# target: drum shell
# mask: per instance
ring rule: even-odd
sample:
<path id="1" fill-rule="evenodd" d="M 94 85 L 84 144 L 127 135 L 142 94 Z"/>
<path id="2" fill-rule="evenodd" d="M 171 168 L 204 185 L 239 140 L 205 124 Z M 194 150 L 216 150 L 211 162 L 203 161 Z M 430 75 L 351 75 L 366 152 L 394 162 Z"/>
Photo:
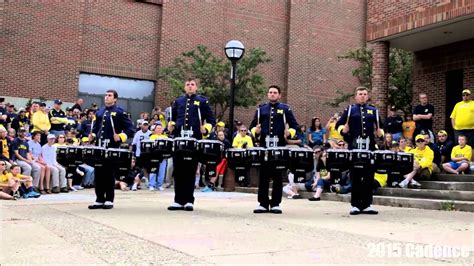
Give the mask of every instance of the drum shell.
<path id="1" fill-rule="evenodd" d="M 413 169 L 414 155 L 410 153 L 398 152 L 396 156 L 396 163 L 397 167 L 393 169 L 392 168 L 392 173 L 395 174 L 405 175 L 413 171 Z"/>
<path id="2" fill-rule="evenodd" d="M 56 149 L 57 158 L 57 162 L 62 165 L 67 165 L 67 154 L 68 150 L 67 146 L 58 146 Z"/>
<path id="3" fill-rule="evenodd" d="M 216 164 L 221 161 L 222 155 L 223 155 L 224 145 L 221 141 L 213 140 L 199 140 L 198 142 L 199 160 L 201 163 L 207 164 L 211 163 Z"/>
<path id="4" fill-rule="evenodd" d="M 395 152 L 387 151 L 375 151 L 374 153 L 373 151 L 374 163 L 375 172 L 383 174 L 391 172 L 393 168 L 398 167 L 396 164 L 397 155 Z"/>
<path id="5" fill-rule="evenodd" d="M 264 148 L 258 147 L 255 147 L 251 148 L 247 148 L 246 153 L 248 165 L 256 167 L 261 166 L 265 159 L 265 155 L 266 151 Z"/>
<path id="6" fill-rule="evenodd" d="M 156 147 L 156 142 L 154 141 L 149 140 L 145 140 L 140 142 L 140 156 L 144 155 L 151 154 L 153 153 Z"/>
<path id="7" fill-rule="evenodd" d="M 115 177 L 119 179 L 126 176 L 131 166 L 132 152 L 128 150 L 124 149 L 113 149 L 115 148 L 111 149 L 105 150 L 105 155 L 106 159 L 112 166 L 117 172 Z"/>
<path id="8" fill-rule="evenodd" d="M 166 138 L 162 138 L 160 139 L 156 139 L 155 142 L 154 154 L 161 158 L 170 158 L 172 155 L 173 151 L 173 147 L 174 143 L 173 139 Z"/>
<path id="9" fill-rule="evenodd" d="M 286 169 L 288 165 L 289 159 L 289 149 L 285 147 L 269 147 L 268 149 L 267 147 L 266 157 L 266 161 L 268 162 L 277 169 L 281 170 L 282 169 Z"/>
<path id="10" fill-rule="evenodd" d="M 373 165 L 373 154 L 371 151 L 365 150 L 361 150 L 355 149 L 357 150 L 351 150 L 351 167 L 354 168 L 363 168 L 368 167 Z"/>
<path id="11" fill-rule="evenodd" d="M 175 156 L 190 156 L 194 157 L 198 156 L 197 151 L 197 139 L 193 138 L 192 138 L 178 137 L 180 138 L 175 138 L 173 144 L 173 151 Z"/>
<path id="12" fill-rule="evenodd" d="M 101 147 L 91 146 L 85 146 L 83 149 L 83 159 L 84 163 L 89 164 L 87 165 L 94 166 L 100 164 L 102 164 L 104 159 L 105 159 L 105 149 Z"/>
<path id="13" fill-rule="evenodd" d="M 327 158 L 326 163 L 327 167 L 330 172 L 342 172 L 347 170 L 350 168 L 351 160 L 351 154 L 349 150 L 335 149 L 330 149 L 328 150 L 327 151 Z"/>
<path id="14" fill-rule="evenodd" d="M 81 146 L 68 146 L 67 148 L 66 161 L 68 166 L 73 167 L 74 165 L 78 165 L 83 163 L 83 147 Z"/>
<path id="15" fill-rule="evenodd" d="M 290 149 L 289 152 L 289 167 L 288 167 L 291 171 L 295 173 L 298 172 L 304 173 L 312 171 L 314 168 L 314 160 L 313 151 L 310 149 L 303 148 L 299 149 Z"/>
<path id="16" fill-rule="evenodd" d="M 236 149 L 232 148 L 225 151 L 228 164 L 229 168 L 233 170 L 236 170 L 236 168 L 244 168 L 246 167 L 247 159 L 247 154 L 245 149 Z"/>

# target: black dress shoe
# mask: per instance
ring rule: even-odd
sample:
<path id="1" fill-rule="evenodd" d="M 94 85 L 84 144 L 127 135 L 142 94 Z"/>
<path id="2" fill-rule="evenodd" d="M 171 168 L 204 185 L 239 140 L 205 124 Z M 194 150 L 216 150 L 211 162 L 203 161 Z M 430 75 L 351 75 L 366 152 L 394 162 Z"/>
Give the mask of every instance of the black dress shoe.
<path id="1" fill-rule="evenodd" d="M 259 205 L 256 209 L 254 209 L 253 213 L 259 214 L 260 213 L 267 213 L 269 212 L 268 208 L 262 207 L 264 206 Z"/>
<path id="2" fill-rule="evenodd" d="M 184 210 L 185 209 L 183 205 L 176 203 L 172 203 L 168 208 L 169 211 L 171 211 Z"/>
<path id="3" fill-rule="evenodd" d="M 98 204 L 94 203 L 94 204 L 88 206 L 88 209 L 103 209 L 104 204 Z"/>
<path id="4" fill-rule="evenodd" d="M 320 201 L 321 200 L 320 197 L 316 198 L 314 197 L 312 197 L 307 200 L 312 201 Z"/>
<path id="5" fill-rule="evenodd" d="M 63 193 L 68 193 L 69 191 L 67 187 L 64 187 L 60 189 L 60 192 Z"/>
<path id="6" fill-rule="evenodd" d="M 105 204 L 101 207 L 104 209 L 111 209 L 115 206 L 111 204 L 109 204 L 105 205 L 107 204 Z"/>

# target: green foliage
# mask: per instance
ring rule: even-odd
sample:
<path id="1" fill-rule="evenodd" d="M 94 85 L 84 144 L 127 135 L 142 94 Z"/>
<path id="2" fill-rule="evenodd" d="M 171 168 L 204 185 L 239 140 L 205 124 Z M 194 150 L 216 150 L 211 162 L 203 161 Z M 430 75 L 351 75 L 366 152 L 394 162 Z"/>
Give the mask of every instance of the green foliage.
<path id="1" fill-rule="evenodd" d="M 160 69 L 159 79 L 163 79 L 167 82 L 171 89 L 171 93 L 167 95 L 170 100 L 182 94 L 183 92 L 183 85 L 186 78 L 193 77 L 199 79 L 199 93 L 207 97 L 213 106 L 217 118 L 221 121 L 225 111 L 229 108 L 230 90 L 229 80 L 231 65 L 229 61 L 222 56 L 218 56 L 209 51 L 205 45 L 198 45 L 194 50 L 185 52 L 180 56 L 176 58 L 173 65 Z M 266 90 L 264 86 L 264 79 L 257 69 L 259 65 L 270 61 L 265 52 L 259 48 L 254 48 L 246 52 L 244 56 L 237 64 L 235 100 L 235 106 L 246 107 L 256 105 Z"/>
<path id="2" fill-rule="evenodd" d="M 413 55 L 412 53 L 401 49 L 391 48 L 389 56 L 389 78 L 388 105 L 395 105 L 397 108 L 409 113 L 411 109 L 412 93 L 412 77 Z M 352 70 L 352 75 L 358 79 L 360 85 L 372 89 L 372 79 L 373 75 L 372 70 L 372 50 L 365 47 L 354 50 L 350 50 L 337 58 L 341 60 L 347 59 L 356 61 L 359 63 L 359 67 Z M 354 95 L 352 93 L 345 93 L 339 89 L 336 91 L 338 95 L 331 101 L 324 104 L 334 107 L 338 107 L 341 103 L 345 102 Z"/>
<path id="3" fill-rule="evenodd" d="M 441 202 L 441 210 L 448 211 L 455 211 L 457 210 L 455 204 L 453 200 L 449 200 L 451 201 L 445 201 Z"/>

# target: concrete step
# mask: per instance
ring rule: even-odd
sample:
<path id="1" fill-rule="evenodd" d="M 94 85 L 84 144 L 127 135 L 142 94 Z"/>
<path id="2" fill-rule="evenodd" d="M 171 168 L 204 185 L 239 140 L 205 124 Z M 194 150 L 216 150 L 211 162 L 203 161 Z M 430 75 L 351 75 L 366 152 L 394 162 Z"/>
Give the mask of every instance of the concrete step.
<path id="1" fill-rule="evenodd" d="M 444 190 L 422 189 L 412 189 L 390 188 L 381 188 L 376 191 L 375 195 L 388 196 L 402 197 L 411 198 L 415 198 L 436 199 L 449 200 L 474 201 L 474 191 L 462 191 Z"/>
<path id="2" fill-rule="evenodd" d="M 436 181 L 443 181 L 462 182 L 474 182 L 474 175 L 470 174 L 471 175 L 463 175 L 445 174 L 437 174 L 433 176 L 433 180 Z"/>
<path id="3" fill-rule="evenodd" d="M 422 189 L 426 189 L 445 190 L 451 190 L 470 191 L 474 191 L 474 182 L 468 182 L 442 181 L 419 181 L 422 185 Z"/>
<path id="4" fill-rule="evenodd" d="M 472 201 L 437 199 L 416 198 L 404 197 L 390 196 L 374 195 L 373 200 L 374 205 L 415 208 L 437 210 L 453 210 L 459 211 L 474 212 L 474 202 Z M 350 194 L 344 194 L 344 195 L 332 193 L 323 193 L 321 196 L 322 200 L 345 202 L 350 203 Z M 249 193 L 257 194 L 258 189 L 255 187 L 236 187 L 236 192 Z M 313 193 L 307 192 L 301 192 L 300 195 L 305 199 L 312 197 Z"/>

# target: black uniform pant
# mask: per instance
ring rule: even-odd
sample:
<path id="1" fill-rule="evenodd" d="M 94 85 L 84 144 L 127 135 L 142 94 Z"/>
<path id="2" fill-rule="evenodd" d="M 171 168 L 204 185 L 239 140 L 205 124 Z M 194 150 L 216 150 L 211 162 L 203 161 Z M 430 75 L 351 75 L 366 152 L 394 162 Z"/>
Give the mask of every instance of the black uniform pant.
<path id="1" fill-rule="evenodd" d="M 263 162 L 261 167 L 260 174 L 258 192 L 258 201 L 262 207 L 266 208 L 271 207 L 277 206 L 281 203 L 282 197 L 282 174 L 283 170 L 276 169 L 274 165 L 267 162 Z M 272 197 L 273 198 L 269 199 L 269 183 L 271 177 L 273 180 Z"/>
<path id="2" fill-rule="evenodd" d="M 352 181 L 351 201 L 351 205 L 358 208 L 362 210 L 368 207 L 372 204 L 373 196 L 373 190 L 374 174 L 375 172 L 373 167 L 369 165 L 364 165 L 362 168 L 354 167 L 351 168 L 350 173 Z"/>
<path id="3" fill-rule="evenodd" d="M 174 201 L 179 204 L 184 205 L 187 203 L 194 203 L 195 176 L 198 163 L 197 153 L 178 153 L 173 156 L 173 164 L 174 170 L 173 174 L 174 178 L 174 182 L 175 196 Z"/>
<path id="4" fill-rule="evenodd" d="M 115 178 L 116 172 L 118 168 L 112 161 L 108 159 L 104 159 L 101 164 L 96 164 L 94 168 L 95 168 L 95 184 L 96 202 L 101 203 L 108 201 L 113 202 L 114 200 Z"/>

